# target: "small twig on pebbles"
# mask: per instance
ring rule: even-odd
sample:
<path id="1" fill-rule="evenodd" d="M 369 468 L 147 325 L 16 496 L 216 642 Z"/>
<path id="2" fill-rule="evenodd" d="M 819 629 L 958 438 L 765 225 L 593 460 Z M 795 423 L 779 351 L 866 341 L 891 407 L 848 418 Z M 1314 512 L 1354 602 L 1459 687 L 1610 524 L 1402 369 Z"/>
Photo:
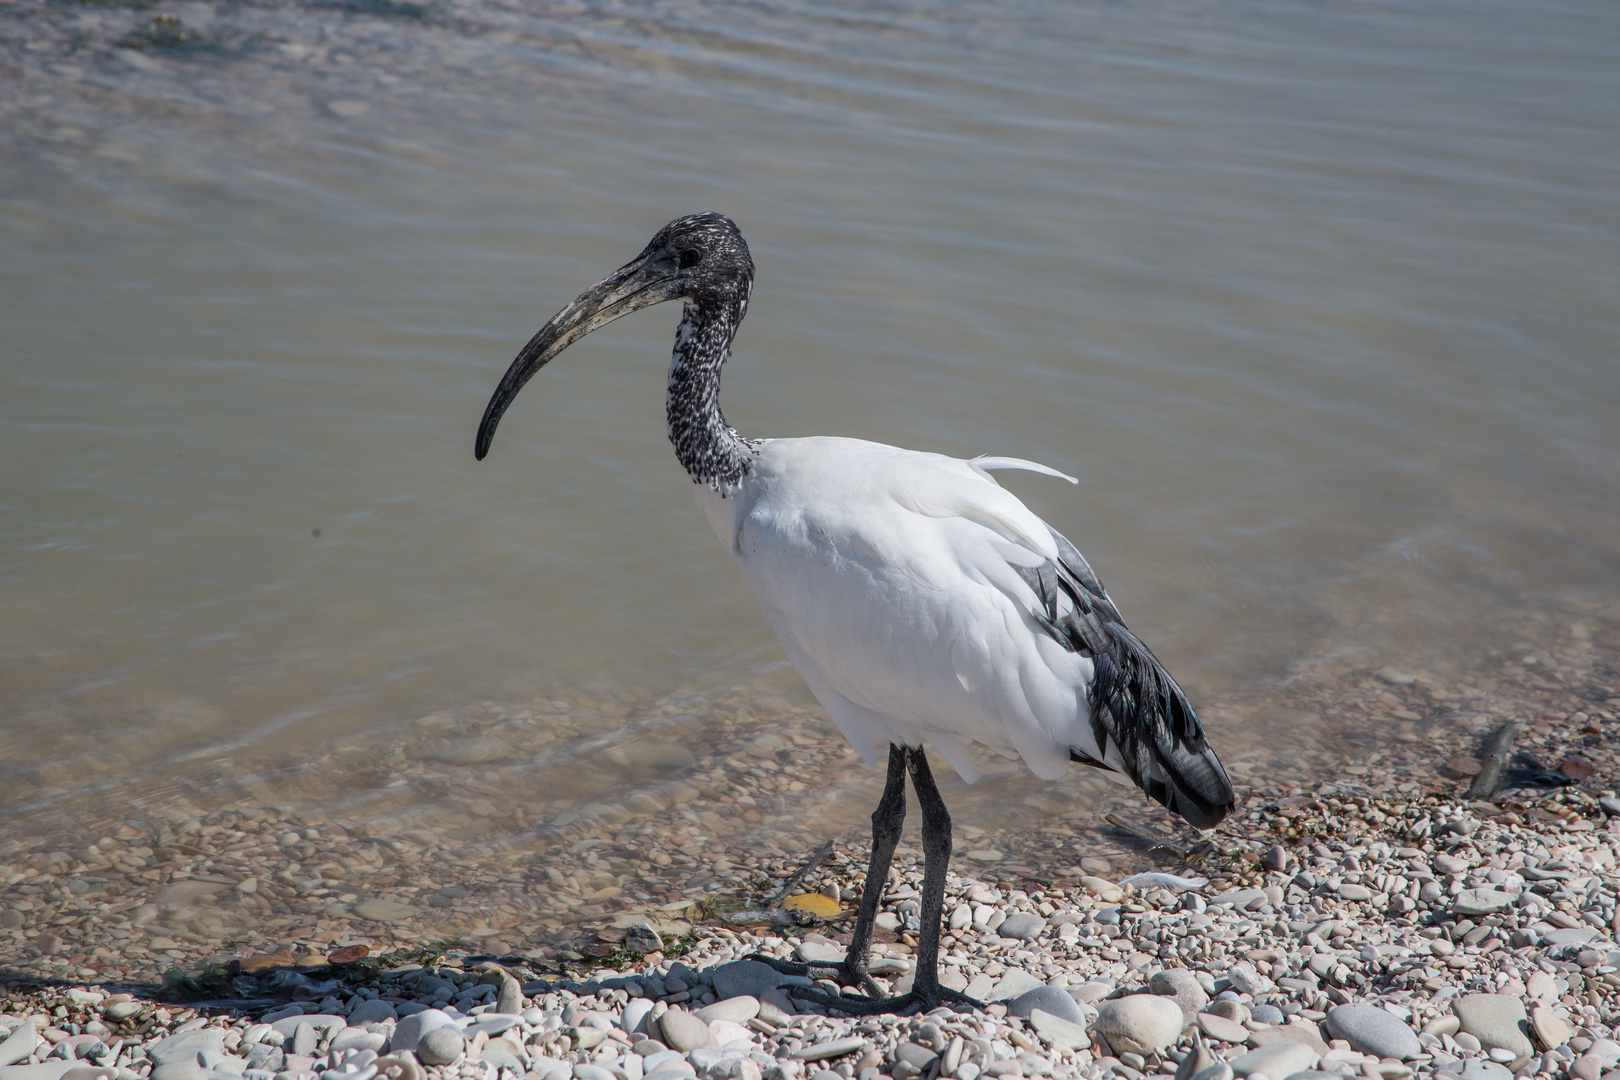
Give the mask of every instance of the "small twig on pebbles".
<path id="1" fill-rule="evenodd" d="M 811 874 L 831 857 L 835 846 L 833 841 L 828 841 L 789 879 L 768 905 L 770 911 L 779 911 L 783 903 L 803 882 Z"/>

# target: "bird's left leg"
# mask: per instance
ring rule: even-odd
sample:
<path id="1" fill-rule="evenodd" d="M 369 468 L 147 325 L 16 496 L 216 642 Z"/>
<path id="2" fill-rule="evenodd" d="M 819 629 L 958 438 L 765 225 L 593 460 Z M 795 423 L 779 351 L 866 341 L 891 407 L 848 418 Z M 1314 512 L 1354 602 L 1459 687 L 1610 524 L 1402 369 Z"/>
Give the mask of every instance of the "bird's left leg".
<path id="1" fill-rule="evenodd" d="M 845 985 L 862 987 L 872 998 L 881 994 L 867 971 L 867 953 L 892 859 L 900 838 L 905 814 L 905 782 L 909 749 L 891 744 L 885 789 L 872 815 L 872 848 L 867 874 L 863 884 L 861 904 L 847 955 L 841 963 L 795 964 L 760 954 L 753 954 L 749 958 L 763 962 L 783 973 L 798 975 L 829 975 Z"/>
<path id="2" fill-rule="evenodd" d="M 924 878 L 920 902 L 919 935 L 912 995 L 930 1008 L 939 1001 L 942 991 L 938 979 L 938 953 L 942 927 L 947 868 L 952 851 L 951 818 L 935 784 L 923 749 L 919 747 L 911 753 L 909 762 L 911 777 L 922 814 L 922 836 L 924 851 Z"/>

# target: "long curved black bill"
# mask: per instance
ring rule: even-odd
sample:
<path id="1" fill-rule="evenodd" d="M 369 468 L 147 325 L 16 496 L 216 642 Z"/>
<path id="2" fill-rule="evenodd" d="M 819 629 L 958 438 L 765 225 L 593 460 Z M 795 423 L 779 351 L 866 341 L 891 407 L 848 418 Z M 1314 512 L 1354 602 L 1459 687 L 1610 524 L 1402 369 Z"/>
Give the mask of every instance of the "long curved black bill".
<path id="1" fill-rule="evenodd" d="M 487 455 L 496 429 L 505 411 L 530 378 L 564 349 L 592 331 L 630 313 L 681 295 L 681 285 L 666 268 L 653 266 L 643 254 L 579 296 L 538 331 L 513 361 L 488 402 L 476 437 L 475 456 L 480 461 Z"/>

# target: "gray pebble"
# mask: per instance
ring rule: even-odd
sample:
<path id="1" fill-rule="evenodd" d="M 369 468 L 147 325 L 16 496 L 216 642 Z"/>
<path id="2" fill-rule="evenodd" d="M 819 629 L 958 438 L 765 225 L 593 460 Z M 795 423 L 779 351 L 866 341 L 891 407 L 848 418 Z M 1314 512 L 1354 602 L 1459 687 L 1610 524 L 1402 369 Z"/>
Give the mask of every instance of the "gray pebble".
<path id="1" fill-rule="evenodd" d="M 497 998 L 495 1011 L 504 1014 L 518 1014 L 523 1011 L 524 1003 L 521 985 L 514 979 L 506 977 L 501 984 Z"/>
<path id="2" fill-rule="evenodd" d="M 1513 1074 L 1509 1069 L 1498 1063 L 1482 1058 L 1473 1058 L 1440 1067 L 1436 1075 L 1443 1078 L 1457 1077 L 1461 1080 L 1512 1080 Z"/>
<path id="3" fill-rule="evenodd" d="M 1495 913 L 1511 907 L 1515 899 L 1513 895 L 1500 890 L 1489 888 L 1476 888 L 1464 890 L 1454 898 L 1451 908 L 1452 914 L 1464 916 L 1474 916 Z"/>
<path id="4" fill-rule="evenodd" d="M 1115 1051 L 1145 1054 L 1157 1051 L 1169 1046 L 1177 1040 L 1183 1027 L 1184 1017 L 1179 1006 L 1172 1000 L 1151 994 L 1138 994 L 1105 1001 L 1100 1005 L 1094 1026 L 1095 1030 L 1101 1032 Z"/>
<path id="5" fill-rule="evenodd" d="M 1517 997 L 1501 994 L 1469 994 L 1458 998 L 1453 1004 L 1453 1011 L 1460 1019 L 1463 1032 L 1475 1036 L 1485 1050 L 1500 1048 L 1512 1051 L 1516 1057 L 1524 1057 L 1534 1052 L 1527 1034 L 1528 1019 L 1523 1002 Z"/>
<path id="6" fill-rule="evenodd" d="M 448 1065 L 460 1058 L 465 1051 L 465 1040 L 459 1031 L 449 1026 L 441 1026 L 427 1032 L 421 1039 L 416 1052 L 419 1059 L 426 1065 Z"/>
<path id="7" fill-rule="evenodd" d="M 745 1023 L 759 1014 L 760 1004 L 758 999 L 748 995 L 739 996 L 725 999 L 695 1011 L 693 1015 L 707 1023 L 718 1021 L 730 1021 L 736 1023 Z"/>
<path id="8" fill-rule="evenodd" d="M 400 1020 L 390 1041 L 391 1052 L 413 1051 L 417 1049 L 421 1039 L 431 1030 L 453 1023 L 452 1019 L 449 1015 L 438 1009 L 428 1009 L 405 1017 Z"/>
<path id="9" fill-rule="evenodd" d="M 1260 1073 L 1280 1080 L 1302 1071 L 1316 1068 L 1320 1059 L 1318 1054 L 1311 1046 L 1291 1041 L 1279 1041 L 1255 1049 L 1228 1063 L 1236 1076 L 1243 1077 L 1253 1073 Z"/>
<path id="10" fill-rule="evenodd" d="M 150 1080 L 206 1080 L 209 1076 L 209 1072 L 199 1064 L 195 1058 L 167 1062 L 154 1066 L 150 1075 Z M 8 1077 L 8 1080 L 28 1080 L 23 1077 Z"/>
<path id="11" fill-rule="evenodd" d="M 205 1051 L 224 1052 L 224 1034 L 222 1030 L 205 1028 L 172 1035 L 159 1041 L 146 1051 L 148 1058 L 158 1065 L 176 1062 L 195 1062 L 196 1054 Z"/>
<path id="12" fill-rule="evenodd" d="M 686 1053 L 712 1044 L 713 1037 L 706 1023 L 701 1019 L 685 1011 L 672 1009 L 659 1020 L 659 1027 L 665 1044 L 671 1048 Z"/>
<path id="13" fill-rule="evenodd" d="M 819 1061 L 843 1056 L 861 1049 L 867 1045 L 865 1039 L 859 1035 L 816 1043 L 793 1051 L 790 1056 L 798 1061 Z"/>
<path id="14" fill-rule="evenodd" d="M 1034 940 L 1046 927 L 1046 921 L 1039 915 L 1032 913 L 1019 913 L 1008 916 L 995 931 L 1003 938 L 1024 941 Z"/>
<path id="15" fill-rule="evenodd" d="M 1285 1018 L 1283 1013 L 1277 1007 L 1265 1004 L 1260 1004 L 1252 1007 L 1249 1011 L 1249 1018 L 1256 1023 L 1268 1025 L 1275 1025 L 1283 1023 Z"/>
<path id="16" fill-rule="evenodd" d="M 27 1022 L 18 1026 L 0 1045 L 0 1067 L 13 1065 L 28 1058 L 40 1040 L 35 1024 Z"/>
<path id="17" fill-rule="evenodd" d="M 1415 1032 L 1406 1024 L 1382 1008 L 1370 1004 L 1354 1003 L 1338 1006 L 1329 1011 L 1326 1022 L 1329 1031 L 1336 1037 L 1346 1039 L 1356 1051 L 1382 1058 L 1408 1059 L 1422 1053 L 1422 1047 Z"/>
<path id="18" fill-rule="evenodd" d="M 1165 969 L 1153 974 L 1149 981 L 1149 989 L 1155 994 L 1173 998 L 1186 1016 L 1191 1016 L 1209 1004 L 1209 997 L 1193 972 L 1185 969 Z"/>
<path id="19" fill-rule="evenodd" d="M 1075 1024 L 1085 1024 L 1085 1014 L 1073 997 L 1062 989 L 1043 985 L 1029 990 L 1015 998 L 1008 1004 L 1009 1015 L 1027 1018 L 1037 1009 Z"/>
<path id="20" fill-rule="evenodd" d="M 800 961 L 838 964 L 843 962 L 848 951 L 842 946 L 820 942 L 801 941 L 795 948 Z"/>
<path id="21" fill-rule="evenodd" d="M 314 1054 L 319 1044 L 319 1036 L 314 1027 L 307 1023 L 299 1023 L 293 1033 L 289 1049 L 291 1053 L 302 1056 L 310 1056 Z"/>

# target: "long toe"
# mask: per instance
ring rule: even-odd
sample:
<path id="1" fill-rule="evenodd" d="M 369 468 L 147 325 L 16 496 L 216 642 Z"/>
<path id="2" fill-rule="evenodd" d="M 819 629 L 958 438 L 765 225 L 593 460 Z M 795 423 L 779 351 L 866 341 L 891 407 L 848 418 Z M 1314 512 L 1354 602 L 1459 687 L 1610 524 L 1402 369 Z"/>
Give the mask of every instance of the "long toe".
<path id="1" fill-rule="evenodd" d="M 833 995 L 818 990 L 798 989 L 792 991 L 791 996 L 797 999 L 807 1001 L 854 1016 L 866 1016 L 892 1014 L 898 1015 L 925 1012 L 942 1005 L 963 1005 L 976 1009 L 983 1009 L 982 1003 L 959 992 L 942 987 L 936 987 L 931 991 L 914 990 L 902 995 L 883 998 L 860 997 L 852 995 Z"/>
<path id="2" fill-rule="evenodd" d="M 762 963 L 785 975 L 814 977 L 820 972 L 829 969 L 839 969 L 842 965 L 838 963 L 808 963 L 789 961 L 760 953 L 751 953 L 744 958 Z"/>
<path id="3" fill-rule="evenodd" d="M 746 959 L 758 961 L 785 975 L 836 980 L 840 985 L 865 989 L 871 994 L 875 987 L 867 973 L 847 958 L 841 961 L 819 961 L 797 962 L 784 960 L 764 954 L 755 953 L 747 955 Z"/>

